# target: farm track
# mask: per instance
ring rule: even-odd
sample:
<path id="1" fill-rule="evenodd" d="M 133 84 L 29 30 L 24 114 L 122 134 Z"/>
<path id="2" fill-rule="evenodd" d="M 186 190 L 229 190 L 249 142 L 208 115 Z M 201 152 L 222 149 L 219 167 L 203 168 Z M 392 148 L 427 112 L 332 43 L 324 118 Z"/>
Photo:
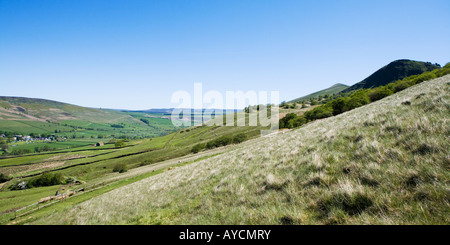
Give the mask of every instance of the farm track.
<path id="1" fill-rule="evenodd" d="M 165 149 L 167 145 L 171 142 L 180 131 L 177 131 L 166 143 L 163 147 L 162 149 Z"/>

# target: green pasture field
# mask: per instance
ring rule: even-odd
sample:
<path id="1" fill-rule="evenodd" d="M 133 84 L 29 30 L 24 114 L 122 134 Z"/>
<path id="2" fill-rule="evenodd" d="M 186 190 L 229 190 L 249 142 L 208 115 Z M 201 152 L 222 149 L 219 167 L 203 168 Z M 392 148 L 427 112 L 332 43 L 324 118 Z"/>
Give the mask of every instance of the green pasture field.
<path id="1" fill-rule="evenodd" d="M 5 131 L 16 132 L 25 135 L 33 133 L 41 134 L 43 133 L 52 134 L 57 130 L 63 132 L 68 132 L 74 129 L 54 123 L 42 122 L 38 121 L 16 120 L 0 120 L 0 130 Z"/>
<path id="2" fill-rule="evenodd" d="M 48 146 L 55 149 L 63 149 L 79 147 L 84 146 L 92 145 L 98 142 L 97 140 L 88 139 L 84 140 L 78 139 L 80 140 L 70 139 L 69 140 L 61 142 L 56 142 L 34 141 L 20 141 L 16 143 L 12 143 L 10 147 L 10 150 L 19 149 L 29 149 L 33 151 L 36 147 L 40 147 L 41 148 L 47 145 Z"/>

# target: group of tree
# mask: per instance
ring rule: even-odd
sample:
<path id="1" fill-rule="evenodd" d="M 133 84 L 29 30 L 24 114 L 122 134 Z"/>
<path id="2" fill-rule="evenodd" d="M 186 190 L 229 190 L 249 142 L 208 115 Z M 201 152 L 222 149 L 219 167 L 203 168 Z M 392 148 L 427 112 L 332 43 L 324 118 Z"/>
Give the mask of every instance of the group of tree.
<path id="1" fill-rule="evenodd" d="M 5 152 L 3 153 L 6 155 L 21 155 L 35 153 L 47 152 L 56 150 L 57 149 L 49 146 L 50 145 L 45 145 L 41 147 L 38 146 L 34 148 L 34 152 L 32 149 L 13 149 L 10 151 L 9 145 L 3 141 L 0 140 L 0 149 Z"/>
<path id="2" fill-rule="evenodd" d="M 290 103 L 292 104 L 287 103 L 284 101 L 280 103 L 280 108 L 287 109 L 295 109 L 297 108 L 297 104 L 296 102 Z"/>
<path id="3" fill-rule="evenodd" d="M 3 183 L 8 181 L 12 179 L 13 178 L 9 175 L 2 173 L 0 173 L 0 183 Z"/>
<path id="4" fill-rule="evenodd" d="M 113 171 L 114 172 L 122 173 L 127 172 L 128 169 L 126 164 L 124 163 L 118 163 L 114 166 Z"/>
<path id="5" fill-rule="evenodd" d="M 422 82 L 449 74 L 450 74 L 450 63 L 449 63 L 442 68 L 416 75 L 410 76 L 392 83 L 374 88 L 368 89 L 360 89 L 350 93 L 342 94 L 337 98 L 306 112 L 302 115 L 297 115 L 294 113 L 289 113 L 283 118 L 279 120 L 279 128 L 293 128 L 301 126 L 309 122 L 319 119 L 330 117 L 376 101 L 414 85 Z"/>
<path id="6" fill-rule="evenodd" d="M 15 183 L 14 183 L 8 187 L 11 190 L 21 190 L 36 187 L 50 186 L 64 184 L 66 183 L 66 179 L 64 177 L 61 173 L 57 173 L 45 172 L 44 173 L 29 180 L 23 181 L 19 181 Z"/>
<path id="7" fill-rule="evenodd" d="M 284 101 L 280 103 L 280 108 L 287 109 L 297 109 L 307 108 L 309 104 L 309 106 L 313 106 L 323 104 L 325 104 L 343 95 L 333 94 L 327 94 L 323 95 L 319 95 L 316 97 L 300 100 L 290 103 L 288 103 Z"/>
<path id="8" fill-rule="evenodd" d="M 32 150 L 30 149 L 13 149 L 10 153 L 9 151 L 9 155 L 21 155 L 28 154 L 32 153 Z"/>
<path id="9" fill-rule="evenodd" d="M 34 187 L 49 186 L 63 184 L 64 182 L 64 178 L 62 174 L 60 173 L 56 173 L 46 172 L 41 175 L 34 178 L 29 181 L 28 182 L 27 186 L 30 188 Z"/>
<path id="10" fill-rule="evenodd" d="M 301 103 L 303 105 L 309 104 L 309 105 L 313 106 L 323 104 L 325 104 L 338 98 L 341 96 L 343 96 L 337 93 L 335 94 L 330 94 L 320 95 L 316 97 L 310 98 L 312 99 L 302 100 L 297 103 Z M 301 107 L 303 108 L 307 107 L 305 106 Z"/>
<path id="11" fill-rule="evenodd" d="M 0 149 L 5 152 L 9 149 L 9 146 L 6 139 L 0 139 Z"/>
<path id="12" fill-rule="evenodd" d="M 205 144 L 206 143 L 200 143 L 193 146 L 191 150 L 192 153 L 197 153 L 205 149 L 211 149 L 232 144 L 238 144 L 248 139 L 247 135 L 244 133 L 240 133 L 233 136 L 226 135 L 210 141 Z"/>
<path id="13" fill-rule="evenodd" d="M 261 110 L 262 109 L 266 109 L 269 113 L 271 109 L 273 105 L 274 104 L 268 104 L 266 105 L 260 104 L 258 105 L 249 105 L 249 106 L 244 108 L 244 112 L 247 113 L 256 112 Z"/>
<path id="14" fill-rule="evenodd" d="M 47 145 L 42 146 L 44 147 L 35 147 L 34 150 L 35 153 L 46 152 L 55 150 L 55 148 L 53 148 Z"/>
<path id="15" fill-rule="evenodd" d="M 149 125 L 150 125 L 150 123 L 148 119 L 144 118 L 140 118 L 140 122 L 141 121 L 146 124 Z"/>

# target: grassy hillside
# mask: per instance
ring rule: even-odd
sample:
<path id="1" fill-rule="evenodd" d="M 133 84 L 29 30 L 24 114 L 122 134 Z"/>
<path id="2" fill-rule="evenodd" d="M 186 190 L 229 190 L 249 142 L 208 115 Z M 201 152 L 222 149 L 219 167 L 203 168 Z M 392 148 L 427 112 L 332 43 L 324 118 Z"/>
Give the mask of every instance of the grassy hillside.
<path id="1" fill-rule="evenodd" d="M 130 138 L 134 139 L 161 136 L 174 132 L 179 129 L 172 124 L 171 120 L 164 118 L 164 114 L 154 114 L 150 118 L 144 113 L 132 113 L 115 110 L 87 108 L 83 107 L 49 100 L 17 97 L 0 97 L 0 134 L 7 134 L 7 138 L 10 144 L 8 152 L 0 151 L 0 155 L 11 155 L 34 153 L 36 147 L 43 147 L 44 142 L 27 142 L 35 144 L 24 146 L 21 143 L 13 142 L 12 137 L 15 135 L 32 135 L 37 138 L 41 136 L 45 138 L 49 137 L 54 134 L 55 138 L 59 138 L 66 143 L 51 144 L 51 148 L 61 149 L 66 147 L 85 146 L 101 141 L 108 141 L 112 138 Z"/>
<path id="2" fill-rule="evenodd" d="M 118 112 L 110 110 L 103 110 L 78 106 L 49 100 L 18 97 L 0 97 L 0 111 L 3 117 L 8 115 L 18 117 L 25 119 L 32 119 L 41 121 L 45 121 L 49 120 L 54 122 L 73 119 L 100 123 L 110 122 L 108 123 L 120 122 L 128 118 L 129 119 L 128 115 Z"/>
<path id="3" fill-rule="evenodd" d="M 303 100 L 307 100 L 316 99 L 320 96 L 331 95 L 336 94 L 348 88 L 350 86 L 343 84 L 338 83 L 330 87 L 311 94 L 292 100 L 287 103 L 289 103 L 298 102 Z"/>
<path id="4" fill-rule="evenodd" d="M 47 217 L 37 220 L 32 224 L 449 224 L 450 199 L 448 193 L 450 177 L 449 170 L 449 126 L 450 74 L 443 77 L 421 83 L 375 102 L 341 114 L 337 116 L 311 122 L 298 129 L 266 137 L 257 138 L 232 147 L 228 153 L 195 162 L 127 185 L 73 206 L 68 206 Z"/>
<path id="5" fill-rule="evenodd" d="M 378 70 L 365 79 L 361 81 L 342 91 L 343 93 L 348 92 L 364 88 L 372 88 L 382 86 L 395 81 L 400 80 L 406 77 L 423 73 L 423 72 L 430 71 L 441 67 L 436 65 L 428 62 L 423 62 L 403 59 L 394 61 L 383 67 Z"/>

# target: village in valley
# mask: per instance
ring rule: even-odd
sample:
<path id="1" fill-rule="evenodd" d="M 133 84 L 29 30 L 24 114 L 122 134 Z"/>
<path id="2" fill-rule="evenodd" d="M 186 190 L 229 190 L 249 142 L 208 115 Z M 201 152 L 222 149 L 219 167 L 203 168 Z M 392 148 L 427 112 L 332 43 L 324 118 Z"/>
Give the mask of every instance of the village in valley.
<path id="1" fill-rule="evenodd" d="M 35 134 L 29 135 L 25 135 L 27 136 L 21 135 L 15 135 L 9 138 L 4 134 L 0 134 L 0 138 L 7 139 L 12 143 L 25 142 L 29 143 L 33 143 L 35 141 L 42 141 L 46 142 L 57 141 L 65 141 L 68 139 L 65 137 L 57 137 L 55 134 L 42 136 L 40 135 L 33 135 Z"/>
<path id="2" fill-rule="evenodd" d="M 66 137 L 56 136 L 55 134 L 47 135 L 33 134 L 27 135 L 13 134 L 15 135 L 0 134 L 0 146 L 2 151 L 0 151 L 3 155 L 20 155 L 25 154 L 32 153 L 29 144 L 37 144 L 32 146 L 34 147 L 34 152 L 48 151 L 54 149 L 54 147 L 50 147 L 50 143 L 62 142 L 66 142 L 68 140 Z"/>

